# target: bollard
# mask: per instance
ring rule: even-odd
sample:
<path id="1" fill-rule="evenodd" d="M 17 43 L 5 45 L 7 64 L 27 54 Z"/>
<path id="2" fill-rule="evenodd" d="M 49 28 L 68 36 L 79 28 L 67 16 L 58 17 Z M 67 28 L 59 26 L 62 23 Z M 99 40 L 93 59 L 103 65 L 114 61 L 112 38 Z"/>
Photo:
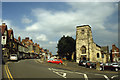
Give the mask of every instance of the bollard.
<path id="1" fill-rule="evenodd" d="M 98 61 L 96 64 L 96 70 L 99 70 L 100 72 L 100 63 Z"/>

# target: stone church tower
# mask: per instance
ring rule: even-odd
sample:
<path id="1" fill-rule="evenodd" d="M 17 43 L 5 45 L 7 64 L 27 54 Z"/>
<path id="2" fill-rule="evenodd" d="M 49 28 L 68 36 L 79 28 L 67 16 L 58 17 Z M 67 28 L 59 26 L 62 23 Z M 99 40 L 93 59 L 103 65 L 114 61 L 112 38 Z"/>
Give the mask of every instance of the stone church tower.
<path id="1" fill-rule="evenodd" d="M 77 26 L 76 29 L 76 61 L 78 64 L 80 60 L 88 60 L 92 62 L 96 62 L 97 61 L 102 62 L 106 62 L 105 58 L 106 58 L 105 54 L 100 52 L 103 52 L 101 51 L 101 47 L 94 43 L 92 35 L 91 27 L 88 25 L 84 25 L 82 26 Z"/>

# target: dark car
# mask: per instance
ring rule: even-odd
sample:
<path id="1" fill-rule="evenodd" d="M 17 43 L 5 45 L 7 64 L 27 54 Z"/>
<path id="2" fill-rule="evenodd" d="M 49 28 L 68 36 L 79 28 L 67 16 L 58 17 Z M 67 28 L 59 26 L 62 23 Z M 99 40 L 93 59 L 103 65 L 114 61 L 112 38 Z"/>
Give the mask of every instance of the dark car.
<path id="1" fill-rule="evenodd" d="M 87 61 L 85 67 L 90 68 L 96 68 L 96 63 L 94 62 Z"/>
<path id="2" fill-rule="evenodd" d="M 120 69 L 120 64 L 118 63 L 107 63 L 105 64 L 104 64 L 100 66 L 100 70 L 110 70 L 119 71 Z"/>
<path id="3" fill-rule="evenodd" d="M 79 62 L 79 66 L 85 66 L 87 61 L 85 60 L 80 60 Z"/>

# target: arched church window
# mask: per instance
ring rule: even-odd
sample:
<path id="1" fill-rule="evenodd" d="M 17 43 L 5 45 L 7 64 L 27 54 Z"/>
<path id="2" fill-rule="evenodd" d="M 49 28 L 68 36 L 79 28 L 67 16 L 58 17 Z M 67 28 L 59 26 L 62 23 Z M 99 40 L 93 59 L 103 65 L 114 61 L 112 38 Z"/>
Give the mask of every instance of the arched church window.
<path id="1" fill-rule="evenodd" d="M 99 58 L 99 53 L 97 53 L 97 58 Z"/>
<path id="2" fill-rule="evenodd" d="M 82 28 L 81 33 L 84 34 L 85 30 L 83 29 Z"/>
<path id="3" fill-rule="evenodd" d="M 82 54 L 85 54 L 86 52 L 86 47 L 84 46 L 82 46 L 81 49 Z"/>

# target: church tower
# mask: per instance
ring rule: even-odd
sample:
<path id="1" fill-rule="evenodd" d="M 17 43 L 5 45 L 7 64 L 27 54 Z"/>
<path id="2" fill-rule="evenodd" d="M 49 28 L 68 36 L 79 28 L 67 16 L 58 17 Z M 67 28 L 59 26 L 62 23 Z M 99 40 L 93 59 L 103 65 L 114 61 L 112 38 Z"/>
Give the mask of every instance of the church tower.
<path id="1" fill-rule="evenodd" d="M 92 34 L 91 27 L 88 25 L 85 25 L 81 26 L 77 26 L 76 29 L 76 60 L 78 64 L 80 60 L 90 60 L 90 54 L 92 46 L 91 45 L 93 42 Z"/>

